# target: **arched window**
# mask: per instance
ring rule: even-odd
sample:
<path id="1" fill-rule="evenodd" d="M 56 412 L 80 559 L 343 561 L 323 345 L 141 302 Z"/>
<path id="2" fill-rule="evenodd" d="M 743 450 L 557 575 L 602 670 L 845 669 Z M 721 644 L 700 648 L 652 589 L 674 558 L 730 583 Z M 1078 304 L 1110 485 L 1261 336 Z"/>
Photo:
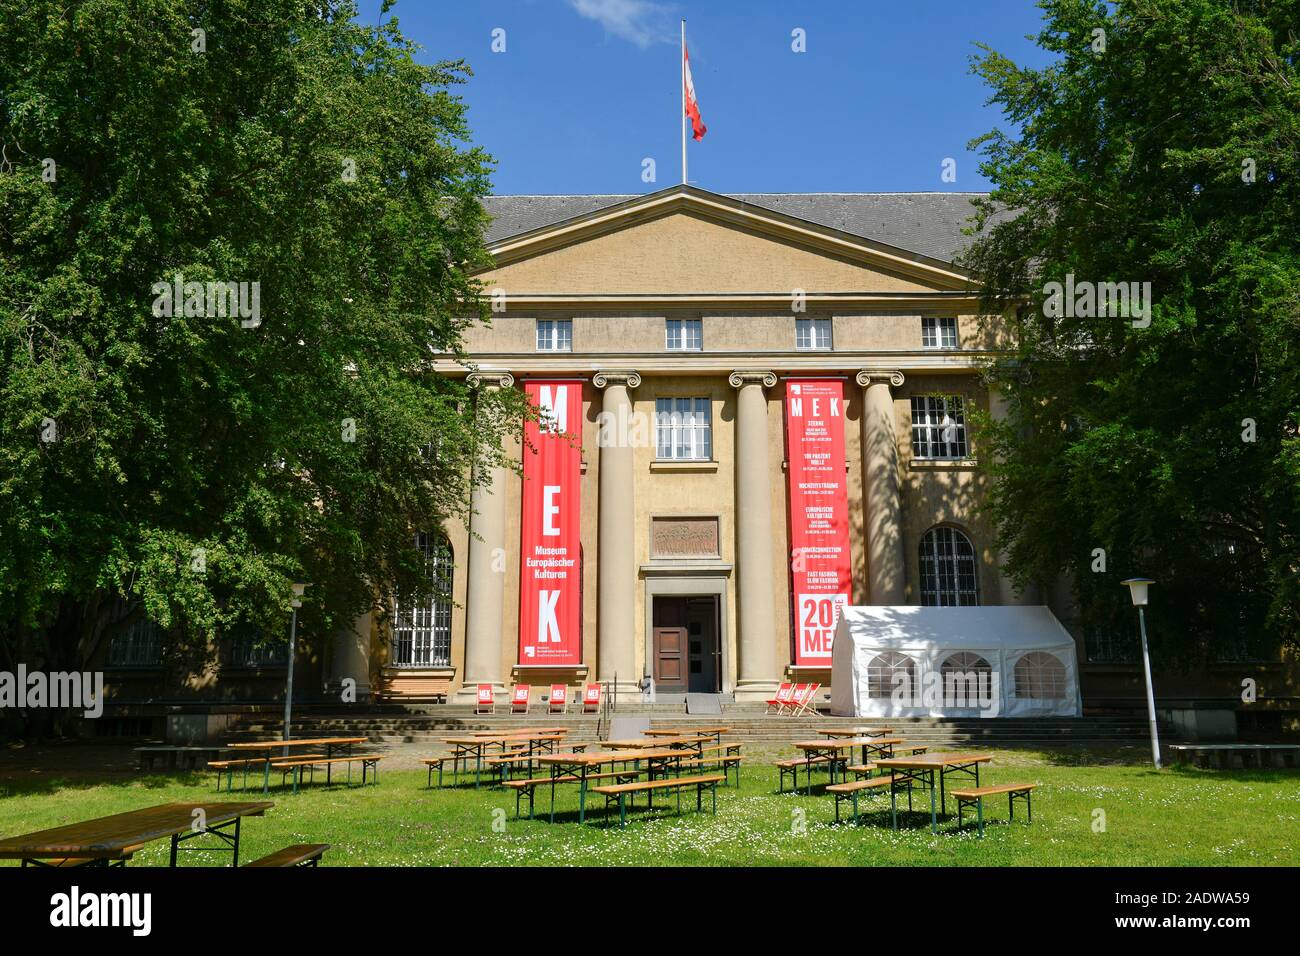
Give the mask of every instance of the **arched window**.
<path id="1" fill-rule="evenodd" d="M 922 537 L 919 550 L 921 605 L 926 606 L 977 606 L 979 602 L 978 583 L 974 548 L 965 534 L 953 527 L 941 526 L 928 530 Z"/>
<path id="2" fill-rule="evenodd" d="M 893 651 L 886 651 L 874 658 L 868 666 L 868 696 L 873 699 L 890 699 L 893 695 L 897 684 L 910 699 L 916 693 L 915 678 L 915 664 L 911 658 L 901 653 Z M 906 682 L 901 679 L 900 674 L 906 675 Z"/>
<path id="3" fill-rule="evenodd" d="M 968 652 L 958 652 L 948 656 L 941 665 L 940 670 L 943 684 L 945 706 L 977 707 L 982 699 L 987 699 L 992 689 L 992 668 L 989 662 L 980 655 Z"/>
<path id="4" fill-rule="evenodd" d="M 416 547 L 424 555 L 426 575 L 432 592 L 423 599 L 408 599 L 400 597 L 396 602 L 390 664 L 400 667 L 450 666 L 451 640 L 451 604 L 453 556 L 450 544 L 442 534 L 419 533 L 416 537 Z"/>
<path id="5" fill-rule="evenodd" d="M 1021 699 L 1050 700 L 1059 700 L 1064 698 L 1066 693 L 1066 670 L 1064 664 L 1054 655 L 1044 652 L 1031 652 L 1022 656 L 1016 663 L 1014 669 L 1014 697 Z"/>

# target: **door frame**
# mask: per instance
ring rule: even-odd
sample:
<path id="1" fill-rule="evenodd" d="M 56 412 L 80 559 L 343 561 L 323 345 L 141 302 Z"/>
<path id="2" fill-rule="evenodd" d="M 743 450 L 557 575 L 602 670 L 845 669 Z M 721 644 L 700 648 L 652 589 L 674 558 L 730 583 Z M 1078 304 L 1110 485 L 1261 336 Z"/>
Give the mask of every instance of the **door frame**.
<path id="1" fill-rule="evenodd" d="M 718 682 L 722 693 L 733 693 L 734 687 L 730 671 L 731 651 L 728 592 L 731 565 L 716 565 L 699 569 L 698 573 L 683 572 L 683 568 L 659 569 L 642 565 L 644 584 L 643 600 L 644 608 L 643 635 L 644 675 L 653 679 L 654 659 L 654 646 L 653 599 L 657 596 L 714 596 L 717 602 L 717 636 L 719 677 Z"/>

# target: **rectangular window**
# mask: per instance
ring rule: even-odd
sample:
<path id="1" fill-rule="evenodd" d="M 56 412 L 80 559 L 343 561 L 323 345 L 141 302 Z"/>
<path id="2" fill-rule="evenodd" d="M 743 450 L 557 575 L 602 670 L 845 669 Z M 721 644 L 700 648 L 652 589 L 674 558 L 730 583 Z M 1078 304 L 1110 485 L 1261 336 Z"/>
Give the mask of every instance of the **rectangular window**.
<path id="1" fill-rule="evenodd" d="M 796 350 L 830 350 L 832 346 L 832 320 L 828 318 L 796 318 Z"/>
<path id="2" fill-rule="evenodd" d="M 957 336 L 957 325 L 955 317 L 933 317 L 927 316 L 922 318 L 922 344 L 925 349 L 954 349 L 958 347 Z"/>
<path id="3" fill-rule="evenodd" d="M 246 628 L 239 631 L 232 639 L 228 663 L 231 668 L 249 668 L 282 667 L 286 665 L 288 648 L 288 635 L 278 640 L 268 640 L 258 629 Z"/>
<path id="4" fill-rule="evenodd" d="M 929 395 L 925 396 L 914 396 L 911 400 L 913 457 L 919 459 L 962 459 L 968 457 L 968 450 L 962 397 L 958 396 Z"/>
<path id="5" fill-rule="evenodd" d="M 702 319 L 666 319 L 666 350 L 690 350 L 697 351 L 702 349 Z"/>
<path id="6" fill-rule="evenodd" d="M 145 668 L 156 667 L 161 664 L 161 631 L 154 622 L 145 618 L 141 618 L 113 637 L 110 644 L 107 665 L 114 668 Z"/>
<path id="7" fill-rule="evenodd" d="M 537 351 L 572 351 L 572 320 L 567 319 L 545 320 L 539 319 L 536 326 L 537 330 Z"/>
<path id="8" fill-rule="evenodd" d="M 712 453 L 711 436 L 711 411 L 709 398 L 661 398 L 656 400 L 656 440 L 657 458 L 663 460 L 711 460 Z"/>

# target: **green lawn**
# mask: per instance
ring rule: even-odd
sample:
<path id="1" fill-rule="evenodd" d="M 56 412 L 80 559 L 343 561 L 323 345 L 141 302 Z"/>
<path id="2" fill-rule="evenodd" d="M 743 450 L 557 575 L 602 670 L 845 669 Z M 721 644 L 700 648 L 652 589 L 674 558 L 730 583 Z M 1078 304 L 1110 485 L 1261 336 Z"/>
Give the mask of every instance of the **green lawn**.
<path id="1" fill-rule="evenodd" d="M 378 787 L 314 789 L 296 796 L 286 791 L 271 792 L 276 805 L 265 817 L 246 820 L 241 857 L 246 860 L 294 842 L 331 842 L 323 865 L 818 865 L 1297 865 L 1300 858 L 1300 771 L 1207 771 L 1179 768 L 1160 771 L 1098 755 L 1001 751 L 983 782 L 1037 782 L 1033 826 L 1005 825 L 1006 799 L 987 801 L 995 821 L 981 842 L 972 830 L 958 834 L 943 820 L 936 838 L 918 813 L 897 836 L 889 830 L 887 811 L 856 825 L 833 825 L 833 801 L 815 785 L 813 796 L 776 795 L 776 774 L 767 756 L 751 756 L 741 790 L 719 789 L 718 815 L 688 813 L 646 819 L 642 808 L 625 830 L 576 822 L 577 788 L 563 786 L 558 823 L 513 819 L 514 795 L 494 788 L 426 789 L 423 771 L 385 771 Z M 0 781 L 0 835 L 12 835 L 162 802 L 215 799 L 212 775 L 177 774 L 118 778 L 106 782 Z M 139 854 L 132 865 L 166 865 L 167 845 L 161 841 Z M 1104 833 L 1093 830 L 1099 811 L 1105 811 Z M 538 809 L 544 812 L 548 795 L 539 792 Z M 870 805 L 888 807 L 887 795 Z"/>

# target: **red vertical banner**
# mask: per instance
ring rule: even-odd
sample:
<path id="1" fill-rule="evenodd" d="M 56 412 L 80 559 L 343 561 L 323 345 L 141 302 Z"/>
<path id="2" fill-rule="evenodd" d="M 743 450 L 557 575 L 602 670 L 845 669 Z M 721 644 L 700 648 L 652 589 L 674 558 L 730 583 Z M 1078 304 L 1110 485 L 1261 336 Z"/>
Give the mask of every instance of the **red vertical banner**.
<path id="1" fill-rule="evenodd" d="M 529 401 L 539 410 L 540 421 L 526 422 L 522 495 L 519 665 L 577 665 L 581 663 L 581 560 L 580 521 L 582 386 L 578 381 L 528 381 L 523 385 Z"/>
<path id="2" fill-rule="evenodd" d="M 791 589 L 796 640 L 794 662 L 796 666 L 830 666 L 833 635 L 841 607 L 848 604 L 851 592 L 851 557 L 849 537 L 844 420 L 843 381 L 836 379 L 806 379 L 786 381 L 785 404 L 791 556 Z"/>

